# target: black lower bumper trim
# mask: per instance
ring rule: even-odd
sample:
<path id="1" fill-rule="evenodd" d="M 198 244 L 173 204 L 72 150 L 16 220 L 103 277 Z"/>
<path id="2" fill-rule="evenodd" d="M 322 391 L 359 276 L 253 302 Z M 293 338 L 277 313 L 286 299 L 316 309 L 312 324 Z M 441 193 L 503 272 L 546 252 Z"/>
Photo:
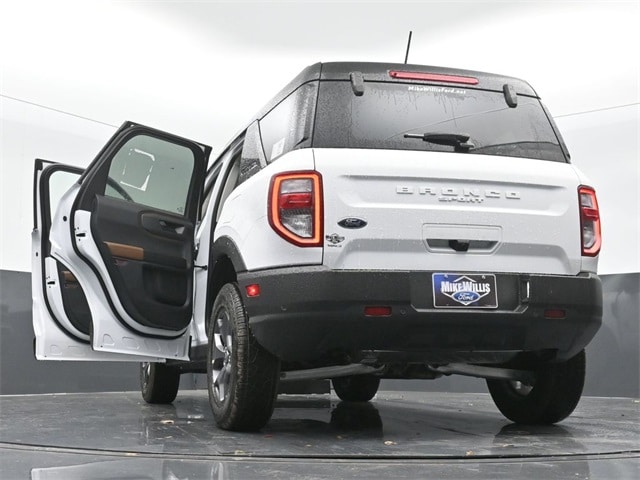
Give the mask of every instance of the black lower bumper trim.
<path id="1" fill-rule="evenodd" d="M 238 279 L 242 292 L 248 284 L 260 284 L 260 296 L 244 298 L 253 334 L 265 348 L 286 361 L 314 361 L 346 355 L 353 361 L 368 351 L 404 352 L 424 362 L 464 361 L 466 355 L 471 361 L 487 358 L 504 358 L 499 352 L 524 352 L 555 351 L 558 360 L 569 358 L 585 347 L 600 327 L 602 315 L 602 289 L 599 277 L 589 273 L 572 276 L 496 274 L 498 309 L 448 308 L 434 308 L 431 272 L 334 271 L 321 267 L 298 267 L 239 274 Z M 369 316 L 364 313 L 367 306 L 390 306 L 390 314 L 385 316 Z M 556 309 L 556 318 L 549 318 L 548 309 Z"/>

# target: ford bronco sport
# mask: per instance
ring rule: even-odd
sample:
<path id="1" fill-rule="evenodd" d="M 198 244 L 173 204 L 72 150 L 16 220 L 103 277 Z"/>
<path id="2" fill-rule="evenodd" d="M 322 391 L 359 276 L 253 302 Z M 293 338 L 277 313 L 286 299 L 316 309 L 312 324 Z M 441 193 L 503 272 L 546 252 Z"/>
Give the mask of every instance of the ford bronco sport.
<path id="1" fill-rule="evenodd" d="M 307 68 L 273 98 L 211 163 L 210 147 L 133 123 L 125 122 L 85 171 L 38 159 L 35 169 L 35 228 L 33 234 L 33 280 L 35 351 L 38 360 L 139 360 L 143 399 L 151 403 L 170 403 L 176 396 L 181 372 L 207 372 L 210 403 L 218 426 L 228 430 L 256 430 L 268 423 L 280 382 L 304 379 L 331 379 L 336 394 L 344 401 L 368 401 L 375 395 L 381 379 L 431 379 L 456 373 L 484 378 L 499 410 L 513 422 L 554 423 L 568 417 L 580 400 L 585 374 L 585 348 L 600 326 L 602 313 L 601 284 L 596 272 L 601 236 L 596 194 L 583 174 L 573 165 L 559 131 L 533 88 L 523 80 L 480 72 L 404 64 L 318 63 Z"/>

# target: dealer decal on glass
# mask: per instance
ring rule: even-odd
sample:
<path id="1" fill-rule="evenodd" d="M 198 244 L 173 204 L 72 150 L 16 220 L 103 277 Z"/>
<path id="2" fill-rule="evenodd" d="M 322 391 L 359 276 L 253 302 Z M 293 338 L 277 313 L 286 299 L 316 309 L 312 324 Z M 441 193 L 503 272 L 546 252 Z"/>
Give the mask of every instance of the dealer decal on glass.
<path id="1" fill-rule="evenodd" d="M 433 294 L 434 308 L 498 308 L 497 298 L 496 279 L 494 274 L 471 274 L 449 273 L 432 273 Z"/>

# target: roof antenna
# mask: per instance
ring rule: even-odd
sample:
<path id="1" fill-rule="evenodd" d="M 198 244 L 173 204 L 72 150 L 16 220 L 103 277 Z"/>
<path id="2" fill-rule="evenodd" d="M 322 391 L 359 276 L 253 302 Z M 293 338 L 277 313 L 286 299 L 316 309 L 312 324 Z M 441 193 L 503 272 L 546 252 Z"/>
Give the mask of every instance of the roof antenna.
<path id="1" fill-rule="evenodd" d="M 412 31 L 409 32 L 407 47 L 406 52 L 404 63 L 405 64 L 407 64 L 408 60 L 409 53 L 411 42 L 412 35 Z"/>

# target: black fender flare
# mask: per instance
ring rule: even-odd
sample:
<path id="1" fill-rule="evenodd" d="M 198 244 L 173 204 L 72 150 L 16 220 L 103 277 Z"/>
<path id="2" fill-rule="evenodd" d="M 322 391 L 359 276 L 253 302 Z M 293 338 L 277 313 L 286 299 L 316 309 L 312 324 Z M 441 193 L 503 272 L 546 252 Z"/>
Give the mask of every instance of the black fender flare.
<path id="1" fill-rule="evenodd" d="M 230 238 L 226 236 L 222 236 L 215 241 L 211 246 L 209 255 L 206 302 L 205 315 L 205 324 L 207 324 L 210 317 L 215 299 L 216 293 L 223 285 L 229 281 L 229 278 L 219 279 L 216 274 L 218 263 L 222 258 L 228 258 L 234 271 L 233 274 L 237 279 L 237 274 L 247 270 L 243 259 L 235 242 Z M 226 277 L 230 275 L 228 265 L 222 268 L 223 273 Z"/>
<path id="2" fill-rule="evenodd" d="M 209 269 L 211 270 L 215 269 L 215 263 L 220 257 L 225 256 L 231 260 L 236 274 L 247 271 L 244 260 L 236 244 L 230 237 L 222 236 L 213 243 L 210 250 L 209 261 Z"/>

